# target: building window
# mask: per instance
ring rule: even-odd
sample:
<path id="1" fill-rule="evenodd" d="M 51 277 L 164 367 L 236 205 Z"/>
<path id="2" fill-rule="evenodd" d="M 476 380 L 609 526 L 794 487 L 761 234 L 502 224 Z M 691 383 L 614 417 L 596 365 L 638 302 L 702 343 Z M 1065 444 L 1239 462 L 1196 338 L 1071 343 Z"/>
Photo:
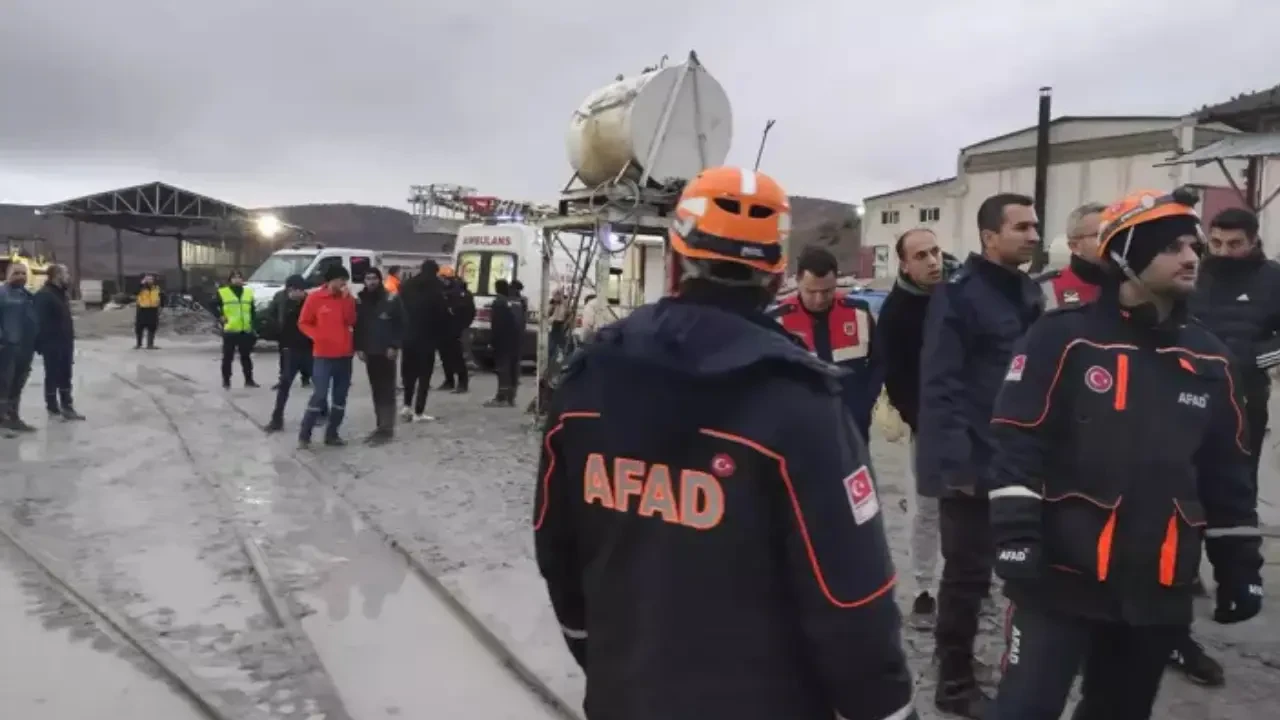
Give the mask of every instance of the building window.
<path id="1" fill-rule="evenodd" d="M 919 219 L 921 223 L 936 222 L 940 219 L 940 208 L 934 207 L 928 207 L 919 209 Z"/>
<path id="2" fill-rule="evenodd" d="M 899 211 L 895 210 L 890 211 L 882 211 L 881 216 L 881 220 L 882 224 L 887 225 L 897 224 L 899 221 Z"/>

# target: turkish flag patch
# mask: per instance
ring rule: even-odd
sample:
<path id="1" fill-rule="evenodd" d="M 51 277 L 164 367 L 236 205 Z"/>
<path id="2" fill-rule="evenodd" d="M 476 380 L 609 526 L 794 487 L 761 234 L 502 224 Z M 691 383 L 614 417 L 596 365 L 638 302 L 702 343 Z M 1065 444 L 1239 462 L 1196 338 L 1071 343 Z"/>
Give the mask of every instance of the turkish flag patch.
<path id="1" fill-rule="evenodd" d="M 878 498 L 870 471 L 866 466 L 861 466 L 842 481 L 848 498 L 856 524 L 861 525 L 873 519 L 879 514 L 880 508 Z"/>

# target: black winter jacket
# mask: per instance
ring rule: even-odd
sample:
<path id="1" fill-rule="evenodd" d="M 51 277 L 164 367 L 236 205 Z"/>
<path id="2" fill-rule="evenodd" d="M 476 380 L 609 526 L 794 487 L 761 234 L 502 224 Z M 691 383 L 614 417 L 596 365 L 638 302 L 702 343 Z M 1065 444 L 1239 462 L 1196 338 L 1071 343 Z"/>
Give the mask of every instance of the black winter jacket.
<path id="1" fill-rule="evenodd" d="M 34 296 L 33 302 L 37 320 L 38 329 L 35 346 L 36 352 L 45 355 L 70 355 L 74 350 L 74 324 L 66 288 L 47 282 Z"/>
<path id="2" fill-rule="evenodd" d="M 517 352 L 521 342 L 523 325 L 520 321 L 523 315 L 522 308 L 518 307 L 518 302 L 500 295 L 495 297 L 490 307 L 491 343 L 495 353 L 508 353 Z"/>
<path id="3" fill-rule="evenodd" d="M 814 357 L 763 313 L 745 314 L 682 298 L 662 300 L 600 330 L 594 342 L 572 359 L 550 404 L 534 508 L 536 557 L 567 643 L 586 671 L 586 716 L 622 720 L 778 720 L 882 720 L 890 717 L 911 720 L 912 676 L 904 658 L 892 566 L 868 453 L 841 398 L 840 370 Z"/>
<path id="4" fill-rule="evenodd" d="M 1261 556 L 1256 513 L 1257 491 L 1250 469 L 1242 396 L 1232 383 L 1232 368 L 1223 343 L 1199 326 L 1174 320 L 1154 326 L 1139 313 L 1122 314 L 1113 285 L 1093 304 L 1051 311 L 1029 330 L 1008 366 L 991 421 L 996 450 L 992 465 L 991 520 L 997 545 L 1040 549 L 1039 578 L 1010 578 L 1004 590 L 1016 602 L 1105 621 L 1142 625 L 1185 625 L 1191 622 L 1192 588 L 1199 575 L 1203 539 L 1220 588 L 1260 583 Z"/>
<path id="5" fill-rule="evenodd" d="M 264 333 L 271 333 L 268 338 L 277 341 L 281 348 L 311 351 L 313 341 L 298 328 L 298 321 L 305 298 L 293 300 L 288 297 L 289 290 L 285 289 L 278 292 L 273 297 L 268 307 Z"/>
<path id="6" fill-rule="evenodd" d="M 937 288 L 927 310 L 922 359 L 917 444 L 918 487 L 922 493 L 933 498 L 961 488 L 980 491 L 989 482 L 988 468 L 993 450 L 990 426 L 992 407 L 1006 373 L 1015 343 L 1041 314 L 1044 302 L 1042 290 L 1026 273 L 1001 267 L 973 253 L 948 283 Z"/>
<path id="7" fill-rule="evenodd" d="M 877 321 L 878 334 L 872 352 L 879 356 L 876 363 L 885 373 L 884 386 L 891 404 L 914 433 L 918 428 L 920 373 L 926 314 L 932 290 L 923 288 L 901 273 L 881 307 Z M 947 281 L 961 266 L 953 256 L 943 254 L 943 282 Z"/>
<path id="8" fill-rule="evenodd" d="M 437 276 L 429 274 L 419 274 L 402 283 L 399 295 L 405 317 L 404 343 L 408 346 L 431 348 L 437 346 L 450 331 L 451 320 L 442 282 Z"/>
<path id="9" fill-rule="evenodd" d="M 1260 251 L 1247 258 L 1206 257 L 1202 262 L 1195 292 L 1190 300 L 1189 309 L 1194 319 L 1223 341 L 1230 350 L 1244 382 L 1246 393 L 1265 392 L 1269 382 L 1265 371 L 1280 364 L 1280 264 L 1266 259 Z"/>
<path id="10" fill-rule="evenodd" d="M 388 293 L 384 288 L 380 287 L 375 290 L 366 289 L 359 292 L 357 308 L 357 320 L 354 332 L 354 346 L 356 351 L 371 355 L 385 355 L 389 349 L 400 349 L 404 343 L 405 317 L 399 297 Z"/>

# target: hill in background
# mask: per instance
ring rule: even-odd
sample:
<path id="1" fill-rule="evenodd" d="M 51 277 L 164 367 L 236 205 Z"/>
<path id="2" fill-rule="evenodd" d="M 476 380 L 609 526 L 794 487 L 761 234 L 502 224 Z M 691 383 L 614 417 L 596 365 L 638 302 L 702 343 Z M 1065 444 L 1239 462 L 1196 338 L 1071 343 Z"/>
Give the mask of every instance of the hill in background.
<path id="1" fill-rule="evenodd" d="M 447 252 L 452 250 L 452 235 L 445 233 L 415 233 L 412 215 L 405 211 L 386 207 L 354 204 L 315 204 L 263 209 L 277 214 L 282 220 L 315 232 L 315 240 L 329 246 L 350 246 L 381 250 L 429 252 Z M 793 197 L 793 238 L 790 250 L 792 260 L 804 246 L 814 244 L 828 247 L 838 258 L 842 272 L 854 272 L 859 266 L 860 224 L 852 205 L 814 198 Z M 0 204 L 0 243 L 8 236 L 39 236 L 45 238 L 59 261 L 69 264 L 73 253 L 73 224 L 64 218 L 36 216 L 33 206 Z M 124 233 L 124 273 L 131 276 L 146 272 L 162 272 L 177 268 L 177 250 L 175 240 Z M 114 230 L 84 224 L 81 228 L 82 272 L 86 278 L 111 279 L 115 274 Z"/>

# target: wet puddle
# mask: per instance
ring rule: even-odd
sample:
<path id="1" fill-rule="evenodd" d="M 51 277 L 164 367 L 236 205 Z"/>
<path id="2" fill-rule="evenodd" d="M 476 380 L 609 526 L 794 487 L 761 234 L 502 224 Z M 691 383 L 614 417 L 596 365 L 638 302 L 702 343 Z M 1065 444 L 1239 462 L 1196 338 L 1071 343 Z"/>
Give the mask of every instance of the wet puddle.
<path id="1" fill-rule="evenodd" d="M 55 590 L 31 590 L 45 579 L 33 570 L 19 570 L 20 564 L 7 550 L 0 552 L 0 636 L 4 643 L 0 655 L 0 705 L 6 716 L 26 720 L 81 720 L 85 718 L 131 718 L 137 720 L 202 720 L 206 717 L 169 684 L 139 667 L 143 659 L 131 660 L 122 656 L 116 643 L 96 628 L 90 619 L 75 606 L 61 601 Z"/>
<path id="2" fill-rule="evenodd" d="M 354 558 L 340 560 L 325 582 L 294 595 L 316 611 L 301 621 L 352 716 L 361 720 L 399 716 L 409 718 L 483 717 L 487 720 L 528 720 L 557 717 L 488 652 L 398 554 L 383 546 L 380 551 L 362 552 Z M 370 532 L 358 518 L 353 518 L 357 538 Z"/>

